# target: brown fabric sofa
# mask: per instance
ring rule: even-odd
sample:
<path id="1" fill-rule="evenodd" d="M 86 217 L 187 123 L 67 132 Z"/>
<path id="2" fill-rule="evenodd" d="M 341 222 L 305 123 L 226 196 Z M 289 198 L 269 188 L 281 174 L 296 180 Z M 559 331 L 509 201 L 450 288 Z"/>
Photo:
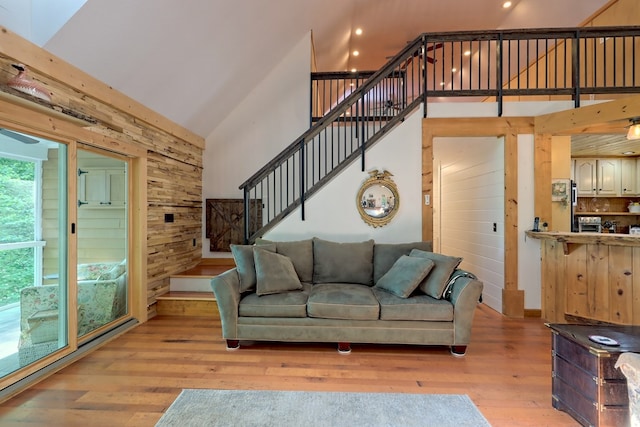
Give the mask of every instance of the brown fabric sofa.
<path id="1" fill-rule="evenodd" d="M 222 333 L 229 349 L 238 349 L 240 340 L 307 342 L 337 342 L 341 351 L 350 352 L 350 343 L 366 343 L 440 345 L 450 346 L 453 355 L 464 355 L 470 340 L 472 320 L 484 285 L 471 274 L 457 268 L 461 259 L 431 252 L 431 242 L 384 244 L 373 242 L 341 243 L 313 238 L 294 242 L 274 242 L 259 240 L 256 245 L 231 245 L 237 267 L 212 279 L 211 285 L 216 297 L 222 324 Z"/>

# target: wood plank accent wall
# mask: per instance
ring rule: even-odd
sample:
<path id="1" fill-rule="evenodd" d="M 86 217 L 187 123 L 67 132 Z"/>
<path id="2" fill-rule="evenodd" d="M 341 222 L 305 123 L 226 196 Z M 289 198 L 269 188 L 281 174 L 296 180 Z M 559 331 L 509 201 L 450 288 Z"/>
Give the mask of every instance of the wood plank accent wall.
<path id="1" fill-rule="evenodd" d="M 518 203 L 517 184 L 518 169 L 517 134 L 533 134 L 533 118 L 523 117 L 503 118 L 424 119 L 422 130 L 422 168 L 423 194 L 433 194 L 433 139 L 437 137 L 504 137 L 505 197 L 505 263 L 503 299 L 502 313 L 512 317 L 524 317 L 524 291 L 518 289 L 518 243 L 517 208 Z M 433 240 L 433 211 L 432 204 L 428 206 L 422 204 L 422 222 L 423 226 L 422 235 L 423 240 Z"/>
<path id="2" fill-rule="evenodd" d="M 140 246 L 140 253 L 146 253 L 146 259 L 140 259 L 136 264 L 144 271 L 132 272 L 132 277 L 146 277 L 145 283 L 135 283 L 131 285 L 142 287 L 140 294 L 146 294 L 147 317 L 154 315 L 155 298 L 168 290 L 170 274 L 186 270 L 196 265 L 201 256 L 202 186 L 202 155 L 205 139 L 185 129 L 15 34 L 0 26 L 0 84 L 17 74 L 12 63 L 25 63 L 31 77 L 52 93 L 52 101 L 57 111 L 3 93 L 0 99 L 0 125 L 66 143 L 78 141 L 143 160 L 133 164 L 146 166 L 145 170 L 133 175 L 131 180 L 146 182 L 146 192 L 136 197 L 146 204 L 132 203 L 135 213 L 143 212 L 143 219 L 133 219 L 135 229 L 130 231 L 133 245 Z M 91 118 L 92 123 L 86 123 L 60 113 L 62 109 Z M 174 213 L 174 223 L 164 223 L 164 213 Z"/>

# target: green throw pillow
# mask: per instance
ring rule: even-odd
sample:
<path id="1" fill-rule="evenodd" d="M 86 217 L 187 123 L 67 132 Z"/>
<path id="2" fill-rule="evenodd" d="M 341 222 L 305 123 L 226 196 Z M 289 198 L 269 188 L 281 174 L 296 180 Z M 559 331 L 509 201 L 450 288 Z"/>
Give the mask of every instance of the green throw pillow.
<path id="1" fill-rule="evenodd" d="M 256 284 L 256 276 L 253 252 L 254 245 L 241 245 L 231 244 L 230 246 L 235 262 L 240 283 L 240 291 L 241 293 L 255 290 Z M 260 245 L 260 248 L 273 252 L 276 251 L 276 244 L 267 244 L 265 245 Z"/>
<path id="2" fill-rule="evenodd" d="M 393 294 L 401 298 L 408 298 L 411 294 L 418 286 L 423 279 L 427 276 L 434 266 L 434 262 L 429 259 L 402 255 L 384 275 L 376 282 L 375 287 L 380 288 Z"/>
<path id="3" fill-rule="evenodd" d="M 290 258 L 286 256 L 265 250 L 261 249 L 260 245 L 253 248 L 256 276 L 256 292 L 258 296 L 273 294 L 302 289 L 302 285 L 299 280 L 296 271 Z"/>
<path id="4" fill-rule="evenodd" d="M 276 245 L 276 252 L 290 258 L 301 282 L 312 282 L 313 278 L 313 244 L 312 239 L 307 239 L 305 240 L 276 242 L 258 238 L 255 243 L 259 245 L 272 243 Z"/>
<path id="5" fill-rule="evenodd" d="M 450 277 L 462 260 L 462 258 L 449 256 L 441 254 L 413 249 L 410 254 L 410 256 L 430 259 L 434 262 L 434 266 L 432 270 L 424 280 L 419 285 L 420 289 L 426 294 L 437 299 L 441 299 Z"/>

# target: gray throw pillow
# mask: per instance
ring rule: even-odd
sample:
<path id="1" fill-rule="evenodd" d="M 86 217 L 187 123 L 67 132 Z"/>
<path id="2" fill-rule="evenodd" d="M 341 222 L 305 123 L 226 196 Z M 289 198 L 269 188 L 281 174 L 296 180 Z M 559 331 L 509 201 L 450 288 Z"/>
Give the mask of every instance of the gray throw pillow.
<path id="1" fill-rule="evenodd" d="M 256 293 L 260 296 L 273 294 L 302 289 L 302 285 L 299 280 L 292 261 L 286 256 L 261 249 L 261 246 L 255 246 L 253 250 L 256 273 Z"/>
<path id="2" fill-rule="evenodd" d="M 375 287 L 380 288 L 401 298 L 408 298 L 411 294 L 418 286 L 423 279 L 427 276 L 434 266 L 434 262 L 431 259 L 402 255 L 393 265 L 386 274 L 385 274 L 376 282 Z"/>
<path id="3" fill-rule="evenodd" d="M 373 252 L 374 240 L 352 243 L 341 243 L 328 241 L 313 237 L 313 258 L 314 262 L 313 275 L 313 283 L 349 283 L 369 285 L 373 284 L 372 278 L 373 268 Z"/>
<path id="4" fill-rule="evenodd" d="M 256 244 L 262 244 L 275 243 L 277 253 L 284 255 L 290 258 L 301 282 L 311 283 L 313 279 L 313 244 L 312 239 L 301 240 L 297 241 L 292 241 L 274 242 L 260 238 L 256 240 Z"/>
<path id="5" fill-rule="evenodd" d="M 256 277 L 253 253 L 253 245 L 241 245 L 231 244 L 230 247 L 235 262 L 240 283 L 240 291 L 241 293 L 255 290 L 256 284 Z M 266 244 L 264 245 L 260 245 L 260 248 L 273 252 L 276 251 L 276 244 Z"/>
<path id="6" fill-rule="evenodd" d="M 434 267 L 427 277 L 420 283 L 419 288 L 426 294 L 437 299 L 441 299 L 450 277 L 462 260 L 462 258 L 449 256 L 441 254 L 413 249 L 409 256 L 431 259 L 434 263 Z"/>
<path id="7" fill-rule="evenodd" d="M 375 243 L 374 247 L 373 264 L 373 282 L 376 283 L 393 265 L 402 255 L 409 255 L 412 249 L 417 249 L 425 251 L 432 251 L 432 243 L 429 241 L 419 241 L 421 242 L 399 243 Z"/>

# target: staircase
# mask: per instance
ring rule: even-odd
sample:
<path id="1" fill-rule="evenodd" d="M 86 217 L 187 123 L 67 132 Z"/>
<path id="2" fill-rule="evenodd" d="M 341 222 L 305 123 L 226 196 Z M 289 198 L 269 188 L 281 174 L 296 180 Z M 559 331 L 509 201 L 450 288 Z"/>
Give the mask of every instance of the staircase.
<path id="1" fill-rule="evenodd" d="M 171 275 L 170 280 L 170 288 L 169 292 L 157 297 L 157 305 L 156 309 L 158 315 L 197 316 L 203 316 L 219 318 L 217 303 L 210 284 L 212 278 L 236 266 L 232 258 L 211 258 L 203 260 L 195 267 L 179 274 Z"/>
<path id="2" fill-rule="evenodd" d="M 513 96 L 522 99 L 530 96 L 553 95 L 555 99 L 572 99 L 576 108 L 580 106 L 581 96 L 640 93 L 640 67 L 635 68 L 635 53 L 640 46 L 640 27 L 592 27 L 562 29 L 485 31 L 420 35 L 380 69 L 364 81 L 355 73 L 352 78 L 344 77 L 338 88 L 339 97 L 332 98 L 333 90 L 324 91 L 312 85 L 312 126 L 272 160 L 242 184 L 244 203 L 244 241 L 251 244 L 300 206 L 301 218 L 305 220 L 305 202 L 323 186 L 353 162 L 360 159 L 362 171 L 366 168 L 366 151 L 424 102 L 425 118 L 428 98 L 455 97 L 471 101 L 496 101 L 497 116 L 501 116 L 504 96 Z"/>

